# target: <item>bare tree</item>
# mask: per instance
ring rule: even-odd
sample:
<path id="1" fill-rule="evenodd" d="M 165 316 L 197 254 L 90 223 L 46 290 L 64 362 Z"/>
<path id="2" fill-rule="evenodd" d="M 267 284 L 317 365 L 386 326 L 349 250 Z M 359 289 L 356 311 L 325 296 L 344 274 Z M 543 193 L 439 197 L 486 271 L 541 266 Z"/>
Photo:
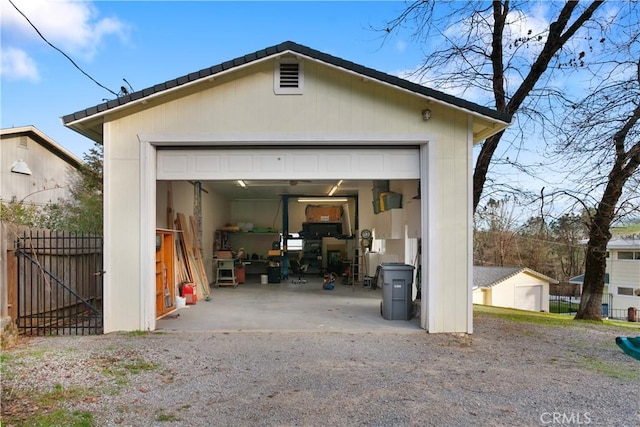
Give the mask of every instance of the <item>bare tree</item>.
<path id="1" fill-rule="evenodd" d="M 589 197 L 596 199 L 595 209 L 590 209 L 588 241 L 585 260 L 585 272 L 581 302 L 576 319 L 600 320 L 602 299 L 605 277 L 607 245 L 611 237 L 611 225 L 623 215 L 637 213 L 639 197 L 637 183 L 640 164 L 640 70 L 639 51 L 640 33 L 636 27 L 634 34 L 627 32 L 629 39 L 626 45 L 618 46 L 616 50 L 626 57 L 626 61 L 613 61 L 607 69 L 606 78 L 597 80 L 599 85 L 581 103 L 573 105 L 573 110 L 563 128 L 568 139 L 558 149 L 556 154 L 564 153 L 568 164 L 579 166 L 572 168 L 574 192 L 582 204 L 589 204 Z"/>
<path id="2" fill-rule="evenodd" d="M 490 199 L 484 207 L 478 211 L 475 216 L 474 247 L 474 262 L 478 265 L 503 266 L 510 266 L 515 265 L 513 255 L 516 252 L 515 247 L 516 225 L 514 216 L 515 204 L 512 200 L 505 198 L 501 200 Z"/>
<path id="3" fill-rule="evenodd" d="M 587 38 L 589 29 L 600 34 L 602 30 L 594 15 L 604 2 L 592 1 L 585 4 L 575 1 L 544 3 L 554 18 L 547 23 L 532 24 L 525 19 L 532 9 L 532 3 L 505 0 L 489 2 L 468 2 L 425 0 L 417 0 L 408 5 L 402 14 L 388 23 L 382 30 L 390 35 L 409 26 L 415 29 L 412 35 L 425 45 L 426 57 L 421 67 L 412 74 L 437 88 L 462 91 L 479 91 L 488 97 L 491 93 L 496 110 L 513 115 L 518 114 L 541 121 L 547 120 L 541 106 L 549 102 L 539 100 L 553 96 L 562 96 L 562 91 L 551 86 L 551 74 L 584 66 L 586 51 L 579 47 L 570 46 L 569 42 L 583 30 Z M 477 210 L 486 183 L 489 170 L 504 132 L 500 132 L 484 141 L 476 161 L 473 179 L 473 210 Z M 597 36 L 595 43 L 603 38 Z M 541 82 L 543 75 L 548 78 Z"/>

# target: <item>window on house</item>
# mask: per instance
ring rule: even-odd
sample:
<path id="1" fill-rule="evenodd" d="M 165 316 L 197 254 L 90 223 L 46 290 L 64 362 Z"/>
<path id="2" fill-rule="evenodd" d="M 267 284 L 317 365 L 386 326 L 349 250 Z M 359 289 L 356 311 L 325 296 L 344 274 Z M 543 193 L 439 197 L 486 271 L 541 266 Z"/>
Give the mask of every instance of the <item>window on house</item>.
<path id="1" fill-rule="evenodd" d="M 634 288 L 628 287 L 618 287 L 617 290 L 618 295 L 629 296 L 633 296 L 634 294 Z"/>
<path id="2" fill-rule="evenodd" d="M 634 258 L 634 252 L 630 251 L 622 251 L 618 252 L 618 259 L 621 260 L 633 260 Z"/>

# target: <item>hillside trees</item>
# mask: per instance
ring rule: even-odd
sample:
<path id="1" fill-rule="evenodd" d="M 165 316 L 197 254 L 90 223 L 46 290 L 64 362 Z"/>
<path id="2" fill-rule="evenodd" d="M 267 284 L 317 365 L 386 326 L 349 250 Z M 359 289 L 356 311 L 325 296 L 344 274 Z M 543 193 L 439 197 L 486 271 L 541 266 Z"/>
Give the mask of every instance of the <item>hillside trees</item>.
<path id="1" fill-rule="evenodd" d="M 527 267 L 563 282 L 567 282 L 569 278 L 581 274 L 584 263 L 585 246 L 579 242 L 587 237 L 585 213 L 567 213 L 556 219 L 539 216 L 533 216 L 522 223 L 515 212 L 522 207 L 512 198 L 505 198 L 500 200 L 490 199 L 486 205 L 481 205 L 474 217 L 474 264 L 485 266 L 504 266 L 508 267 L 521 266 Z"/>

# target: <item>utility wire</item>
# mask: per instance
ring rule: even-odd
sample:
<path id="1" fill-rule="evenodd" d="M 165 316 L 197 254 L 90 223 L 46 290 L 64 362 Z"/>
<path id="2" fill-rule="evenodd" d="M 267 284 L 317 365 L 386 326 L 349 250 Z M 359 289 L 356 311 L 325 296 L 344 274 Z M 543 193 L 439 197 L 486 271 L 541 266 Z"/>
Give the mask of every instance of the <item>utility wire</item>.
<path id="1" fill-rule="evenodd" d="M 14 4 L 12 0 L 8 0 L 11 5 L 20 13 L 37 33 L 47 44 L 67 58 L 74 66 L 86 76 L 99 86 L 109 92 L 118 97 L 118 93 L 113 91 L 101 84 L 97 81 L 80 67 L 76 63 L 72 58 L 71 58 L 64 52 L 55 46 L 46 39 L 36 27 L 22 11 Z"/>

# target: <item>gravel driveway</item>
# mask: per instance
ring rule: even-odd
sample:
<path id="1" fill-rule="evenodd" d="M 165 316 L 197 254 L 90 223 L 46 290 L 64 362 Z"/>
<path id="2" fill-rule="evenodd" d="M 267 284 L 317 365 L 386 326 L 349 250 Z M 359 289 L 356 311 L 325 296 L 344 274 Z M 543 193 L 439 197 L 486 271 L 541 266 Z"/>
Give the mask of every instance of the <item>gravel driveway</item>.
<path id="1" fill-rule="evenodd" d="M 637 335 L 639 331 L 594 324 L 572 324 L 568 327 L 517 322 L 476 311 L 473 336 L 463 336 L 410 331 L 405 333 L 179 332 L 143 334 L 110 334 L 101 336 L 33 338 L 3 353 L 2 406 L 4 425 L 21 425 L 17 420 L 31 414 L 63 407 L 91 413 L 96 426 L 517 426 L 568 425 L 640 426 L 640 362 L 627 356 L 613 343 L 616 335 Z M 65 398 L 63 404 L 37 398 L 49 392 Z"/>

